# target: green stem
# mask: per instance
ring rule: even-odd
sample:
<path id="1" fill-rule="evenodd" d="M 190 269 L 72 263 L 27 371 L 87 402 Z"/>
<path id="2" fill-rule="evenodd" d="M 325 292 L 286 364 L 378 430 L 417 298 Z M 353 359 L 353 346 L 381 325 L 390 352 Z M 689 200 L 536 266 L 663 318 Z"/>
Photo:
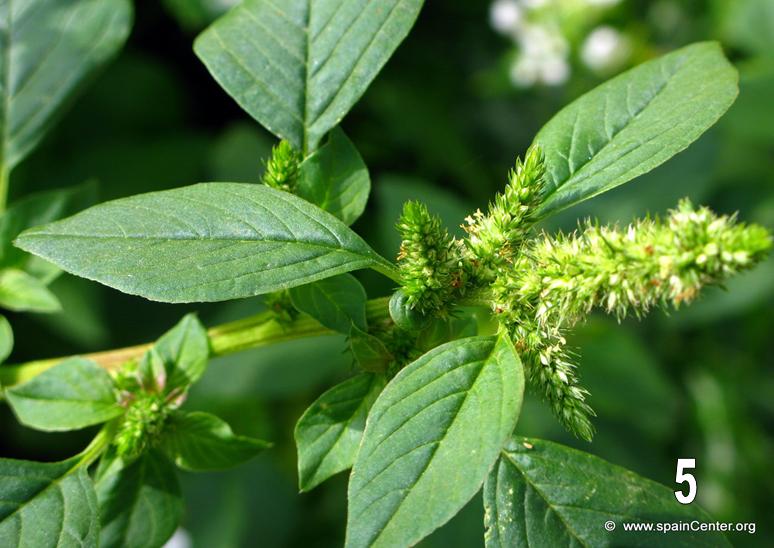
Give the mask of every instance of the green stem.
<path id="1" fill-rule="evenodd" d="M 105 425 L 97 434 L 90 443 L 78 456 L 78 462 L 74 465 L 72 470 L 82 467 L 88 467 L 100 456 L 109 445 L 115 433 L 113 424 L 112 422 Z"/>
<path id="2" fill-rule="evenodd" d="M 267 311 L 247 318 L 213 327 L 208 332 L 213 357 L 221 356 L 249 349 L 301 338 L 336 334 L 308 316 L 302 315 L 291 322 L 279 321 L 273 312 Z M 59 357 L 49 359 L 32 361 L 17 365 L 5 365 L 0 367 L 0 384 L 5 387 L 25 382 L 59 363 L 68 357 Z M 123 348 L 83 355 L 108 370 L 115 370 L 127 362 L 141 357 L 153 344 L 149 343 Z M 378 298 L 367 302 L 366 311 L 369 322 L 376 322 L 389 318 L 388 305 L 388 298 Z"/>
<path id="3" fill-rule="evenodd" d="M 382 274 L 398 284 L 402 284 L 401 276 L 399 270 L 393 264 L 385 260 L 381 261 L 371 268 Z"/>

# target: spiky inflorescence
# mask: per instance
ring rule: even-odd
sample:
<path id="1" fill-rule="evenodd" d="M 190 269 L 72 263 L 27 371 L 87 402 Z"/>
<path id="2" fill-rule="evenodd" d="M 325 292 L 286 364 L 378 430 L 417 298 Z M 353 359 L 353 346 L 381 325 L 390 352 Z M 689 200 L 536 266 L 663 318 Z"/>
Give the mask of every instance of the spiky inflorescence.
<path id="1" fill-rule="evenodd" d="M 283 140 L 273 147 L 271 156 L 267 162 L 265 171 L 262 180 L 264 184 L 274 188 L 290 192 L 294 191 L 299 168 L 302 158 L 301 153 L 295 150 L 288 141 Z"/>
<path id="2" fill-rule="evenodd" d="M 405 204 L 397 228 L 402 238 L 400 250 L 398 257 L 403 289 L 408 305 L 424 314 L 433 314 L 442 316 L 448 313 L 448 307 L 454 296 L 465 284 L 458 243 L 451 238 L 438 217 L 430 214 L 426 206 L 422 203 L 409 201 Z"/>
<path id="3" fill-rule="evenodd" d="M 623 230 L 587 224 L 580 233 L 555 238 L 545 235 L 529 244 L 510 270 L 501 270 L 493 286 L 493 308 L 513 335 L 516 346 L 522 350 L 530 377 L 545 394 L 557 414 L 568 428 L 584 438 L 590 437 L 589 409 L 585 401 L 585 391 L 578 386 L 561 332 L 584 318 L 596 306 L 621 318 L 631 313 L 640 316 L 656 305 L 672 305 L 676 307 L 695 298 L 703 286 L 721 283 L 732 274 L 751 267 L 764 258 L 772 243 L 769 233 L 761 226 L 737 224 L 733 217 L 715 215 L 705 207 L 696 209 L 688 200 L 683 200 L 665 221 L 647 220 L 636 223 Z"/>
<path id="4" fill-rule="evenodd" d="M 526 370 L 529 384 L 543 396 L 551 407 L 554 413 L 568 430 L 584 440 L 591 441 L 594 431 L 590 418 L 596 414 L 586 402 L 588 391 L 581 386 L 576 374 L 574 364 L 561 328 L 541 323 L 527 307 L 508 315 L 507 319 L 503 318 L 501 322 L 509 331 Z"/>
<path id="5" fill-rule="evenodd" d="M 118 455 L 129 460 L 136 458 L 143 453 L 157 440 L 164 427 L 167 418 L 172 409 L 168 402 L 162 394 L 141 392 L 132 396 L 131 400 L 126 402 L 127 409 L 119 426 L 113 441 Z"/>
<path id="6" fill-rule="evenodd" d="M 479 277 L 491 280 L 496 276 L 497 270 L 510 264 L 517 255 L 526 235 L 533 224 L 535 211 L 540 204 L 545 172 L 544 158 L 540 147 L 534 146 L 527 151 L 524 160 L 517 159 L 515 166 L 509 173 L 509 181 L 503 192 L 496 196 L 494 202 L 490 204 L 486 215 L 479 210 L 465 220 L 467 224 L 463 226 L 468 234 L 466 245 L 478 268 Z"/>

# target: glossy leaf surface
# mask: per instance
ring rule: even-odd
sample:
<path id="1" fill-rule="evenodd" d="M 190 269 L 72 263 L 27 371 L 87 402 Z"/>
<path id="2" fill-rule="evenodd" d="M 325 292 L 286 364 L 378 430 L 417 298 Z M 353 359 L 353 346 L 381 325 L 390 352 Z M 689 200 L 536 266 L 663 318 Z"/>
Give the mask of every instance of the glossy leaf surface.
<path id="1" fill-rule="evenodd" d="M 564 108 L 545 125 L 534 139 L 544 150 L 547 167 L 546 199 L 538 214 L 545 216 L 611 189 L 653 169 L 684 149 L 715 123 L 737 97 L 737 72 L 724 56 L 719 45 L 713 42 L 693 44 L 636 67 L 599 86 Z"/>
<path id="2" fill-rule="evenodd" d="M 369 414 L 362 443 L 350 477 L 347 528 L 347 546 L 404 546 L 413 545 L 454 516 L 478 491 L 514 427 L 521 407 L 524 379 L 521 364 L 510 341 L 505 336 L 460 339 L 434 349 L 400 371 L 381 393 Z"/>
<path id="3" fill-rule="evenodd" d="M 360 268 L 372 267 L 391 276 L 395 275 L 392 265 L 373 251 L 365 242 L 338 219 L 296 196 L 261 185 L 232 183 L 205 183 L 173 190 L 144 194 L 98 205 L 70 218 L 24 232 L 16 241 L 19 247 L 50 260 L 68 272 L 97 281 L 125 292 L 164 302 L 217 301 L 251 296 L 304 284 Z"/>

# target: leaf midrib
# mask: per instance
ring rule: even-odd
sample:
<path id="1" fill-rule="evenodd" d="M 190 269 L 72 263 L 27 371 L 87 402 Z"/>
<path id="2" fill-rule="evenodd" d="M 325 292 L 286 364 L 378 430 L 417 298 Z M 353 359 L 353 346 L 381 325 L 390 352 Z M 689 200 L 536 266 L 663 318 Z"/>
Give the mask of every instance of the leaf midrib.
<path id="1" fill-rule="evenodd" d="M 320 442 L 321 438 L 336 427 L 340 427 L 335 439 L 329 444 L 329 448 L 325 450 L 323 455 L 313 463 L 311 470 L 307 471 L 310 481 L 314 479 L 323 464 L 330 456 L 334 449 L 341 440 L 345 433 L 349 428 L 355 417 L 364 406 L 365 401 L 369 394 L 367 393 L 364 397 L 360 398 L 360 403 L 346 420 L 342 422 L 332 422 L 313 442 L 310 447 L 316 443 Z"/>
<path id="2" fill-rule="evenodd" d="M 126 236 L 104 235 L 73 233 L 64 234 L 60 233 L 44 232 L 35 232 L 22 235 L 20 239 L 27 239 L 39 237 L 52 238 L 60 238 L 64 239 L 71 238 L 94 240 L 116 240 L 120 241 L 135 240 L 144 240 L 165 242 L 172 241 L 193 241 L 210 242 L 214 243 L 218 241 L 252 243 L 250 244 L 267 243 L 307 245 L 317 247 L 329 248 L 335 251 L 342 251 L 352 253 L 357 253 L 353 250 L 332 244 L 313 240 L 301 240 L 270 238 L 263 238 L 249 239 L 241 237 L 218 236 L 209 238 L 205 237 L 192 237 L 182 236 L 178 237 L 168 236 L 156 236 L 130 235 Z"/>
<path id="3" fill-rule="evenodd" d="M 77 473 L 77 471 L 80 466 L 80 462 L 76 462 L 71 468 L 67 469 L 64 473 L 53 479 L 43 476 L 20 476 L 16 475 L 12 476 L 1 474 L 0 475 L 17 478 L 21 477 L 26 478 L 32 478 L 36 477 L 40 478 L 44 478 L 50 482 L 44 487 L 33 496 L 20 504 L 17 508 L 3 518 L 0 523 L 3 523 L 14 517 L 20 511 L 44 494 L 53 487 L 58 485 L 73 473 Z"/>
<path id="4" fill-rule="evenodd" d="M 481 362 L 481 366 L 469 386 L 465 391 L 464 395 L 459 405 L 455 411 L 453 419 L 449 421 L 449 427 L 444 430 L 443 434 L 439 439 L 432 442 L 436 445 L 432 450 L 427 462 L 423 467 L 416 479 L 412 484 L 412 488 L 419 484 L 434 460 L 439 449 L 444 442 L 452 426 L 455 422 L 465 406 L 471 391 L 478 381 L 483 372 L 487 367 L 487 362 L 491 358 L 495 351 L 496 345 L 493 345 L 492 349 L 483 360 L 474 360 Z M 401 499 L 382 526 L 379 529 L 372 542 L 375 543 L 379 540 L 393 519 L 407 499 L 407 496 Z"/>
<path id="5" fill-rule="evenodd" d="M 591 546 L 586 541 L 579 537 L 579 533 L 574 530 L 566 520 L 565 516 L 555 508 L 556 505 L 552 504 L 546 495 L 531 480 L 524 470 L 522 470 L 517 461 L 513 459 L 509 453 L 505 450 L 501 451 L 501 456 L 505 458 L 523 478 L 526 485 L 530 487 L 542 498 L 546 505 L 560 520 L 569 534 L 579 542 L 582 546 L 587 547 Z M 525 511 L 525 519 L 526 517 L 526 509 Z"/>
<path id="6" fill-rule="evenodd" d="M 350 71 L 334 93 L 311 121 L 309 116 L 310 112 L 309 104 L 311 79 L 320 71 L 324 70 L 324 66 L 334 54 L 339 46 L 338 42 L 332 50 L 329 56 L 315 72 L 310 71 L 312 42 L 325 30 L 332 19 L 336 17 L 340 8 L 347 0 L 342 0 L 330 18 L 315 37 L 311 36 L 310 27 L 312 16 L 312 7 L 314 3 L 312 0 L 307 0 L 308 8 L 304 31 L 306 38 L 305 44 L 306 48 L 305 56 L 306 60 L 304 71 L 304 109 L 302 115 L 303 122 L 302 133 L 302 152 L 305 158 L 310 152 L 309 147 L 309 129 L 325 116 L 357 70 L 363 57 L 369 50 L 378 36 L 382 33 L 385 27 L 401 4 L 402 0 L 395 0 L 383 22 L 373 34 L 366 45 L 361 50 Z M 349 30 L 348 28 L 339 39 L 340 43 Z"/>
<path id="7" fill-rule="evenodd" d="M 552 190 L 544 195 L 543 202 L 548 203 L 549 199 L 559 192 L 567 185 L 567 183 L 579 174 L 605 150 L 607 149 L 617 136 L 629 127 L 636 121 L 669 86 L 677 72 L 682 68 L 686 61 L 686 57 L 681 57 L 676 63 L 674 68 L 666 78 L 664 82 L 647 102 L 617 130 L 612 133 L 603 146 L 594 152 L 594 155 L 574 170 L 570 164 L 570 158 L 566 159 L 569 174 L 567 178 L 562 181 L 557 181 Z M 573 133 L 571 137 L 570 147 L 571 151 L 574 141 L 574 130 L 577 125 L 577 117 L 573 127 Z M 587 180 L 593 176 L 593 174 L 575 180 L 577 181 Z"/>

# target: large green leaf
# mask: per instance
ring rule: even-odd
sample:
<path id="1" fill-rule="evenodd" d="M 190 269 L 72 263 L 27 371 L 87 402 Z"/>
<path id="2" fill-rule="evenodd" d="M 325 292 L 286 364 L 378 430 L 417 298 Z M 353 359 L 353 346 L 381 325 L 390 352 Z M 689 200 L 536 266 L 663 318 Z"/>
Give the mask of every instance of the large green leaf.
<path id="1" fill-rule="evenodd" d="M 84 466 L 74 469 L 76 462 L 72 460 L 53 463 L 40 463 L 20 460 L 0 459 L 0 545 L 6 547 L 71 548 L 97 547 L 99 527 L 97 505 L 93 484 Z"/>
<path id="2" fill-rule="evenodd" d="M 222 87 L 252 116 L 276 135 L 289 141 L 304 152 L 313 151 L 323 136 L 340 121 L 360 97 L 409 31 L 422 5 L 422 0 L 283 0 L 248 0 L 221 18 L 196 39 L 195 51 Z"/>
<path id="3" fill-rule="evenodd" d="M 224 469 L 234 466 L 248 460 L 270 446 L 266 441 L 234 434 L 228 424 L 216 416 L 202 412 L 177 412 L 170 417 L 165 425 L 160 444 L 161 449 L 181 468 L 192 471 L 200 471 Z"/>
<path id="4" fill-rule="evenodd" d="M 16 241 L 21 248 L 50 260 L 68 272 L 100 282 L 130 294 L 167 302 L 216 301 L 250 296 L 300 285 L 360 268 L 371 267 L 391 276 L 396 276 L 393 266 L 374 252 L 364 241 L 339 220 L 296 196 L 261 185 L 230 183 L 205 183 L 173 190 L 144 194 L 101 204 L 70 218 L 24 232 Z"/>
<path id="5" fill-rule="evenodd" d="M 101 527 L 99 545 L 103 548 L 135 548 L 160 547 L 171 537 L 177 527 L 182 515 L 183 505 L 175 467 L 161 454 L 152 450 L 127 467 L 116 467 L 117 472 L 104 474 L 97 482 L 96 489 L 99 503 Z"/>
<path id="6" fill-rule="evenodd" d="M 21 423 L 33 428 L 46 431 L 57 431 L 77 429 L 107 421 L 122 414 L 124 410 L 117 402 L 117 395 L 112 379 L 106 371 L 93 362 L 82 358 L 71 358 L 46 371 L 26 382 L 6 390 L 6 396 L 14 412 Z"/>
<path id="7" fill-rule="evenodd" d="M 534 141 L 544 149 L 547 168 L 546 199 L 540 210 L 540 215 L 545 216 L 606 191 L 649 171 L 684 149 L 716 122 L 735 100 L 737 93 L 737 72 L 724 57 L 719 44 L 707 42 L 694 44 L 638 66 L 599 86 L 564 108 L 541 129 Z"/>
<path id="8" fill-rule="evenodd" d="M 157 341 L 154 346 L 154 350 L 162 362 L 166 373 L 165 388 L 168 392 L 176 388 L 186 389 L 203 375 L 206 368 L 209 356 L 209 339 L 205 328 L 194 314 L 188 314 L 182 318 L 180 322 Z"/>
<path id="9" fill-rule="evenodd" d="M 706 523 L 715 521 L 695 504 L 681 505 L 675 498 L 673 490 L 589 454 L 542 440 L 520 438 L 510 440 L 486 481 L 484 495 L 487 547 L 536 546 L 554 547 L 571 546 L 658 546 L 668 541 L 669 546 L 730 546 L 722 534 L 717 532 L 664 531 L 641 532 L 625 531 L 622 524 L 639 522 L 675 524 L 697 520 Z M 613 531 L 604 525 L 609 521 L 614 523 Z"/>
<path id="10" fill-rule="evenodd" d="M 359 153 L 353 144 L 340 129 L 336 128 L 331 132 L 327 143 L 300 164 L 296 194 L 338 217 L 347 225 L 354 223 L 364 211 L 371 188 L 369 172 Z"/>
<path id="11" fill-rule="evenodd" d="M 12 268 L 0 270 L 0 306 L 9 310 L 48 313 L 60 311 L 61 306 L 57 298 L 48 288 L 44 282 L 24 271 Z"/>
<path id="12" fill-rule="evenodd" d="M 0 164 L 4 170 L 9 170 L 19 163 L 39 141 L 56 115 L 81 83 L 121 47 L 129 33 L 132 15 L 131 3 L 127 0 L 72 0 L 65 2 L 58 0 L 4 0 L 0 5 L 0 112 Z"/>
<path id="13" fill-rule="evenodd" d="M 290 295 L 293 305 L 299 310 L 308 314 L 330 329 L 343 333 L 348 334 L 352 324 L 362 330 L 366 330 L 366 292 L 360 283 L 352 275 L 344 274 L 294 288 L 290 290 Z"/>
<path id="14" fill-rule="evenodd" d="M 308 491 L 332 476 L 352 466 L 362 437 L 368 411 L 384 385 L 384 376 L 364 372 L 335 386 L 320 396 L 305 412 L 299 420 L 295 429 L 295 438 L 298 454 L 298 464 L 299 486 L 301 491 Z"/>
<path id="15" fill-rule="evenodd" d="M 500 337 L 475 337 L 457 340 L 434 349 L 405 368 L 388 384 L 375 403 L 368 417 L 362 443 L 350 477 L 347 528 L 347 546 L 408 546 L 414 544 L 454 516 L 478 491 L 514 427 L 521 407 L 524 379 L 521 364 L 509 339 L 504 335 Z"/>

